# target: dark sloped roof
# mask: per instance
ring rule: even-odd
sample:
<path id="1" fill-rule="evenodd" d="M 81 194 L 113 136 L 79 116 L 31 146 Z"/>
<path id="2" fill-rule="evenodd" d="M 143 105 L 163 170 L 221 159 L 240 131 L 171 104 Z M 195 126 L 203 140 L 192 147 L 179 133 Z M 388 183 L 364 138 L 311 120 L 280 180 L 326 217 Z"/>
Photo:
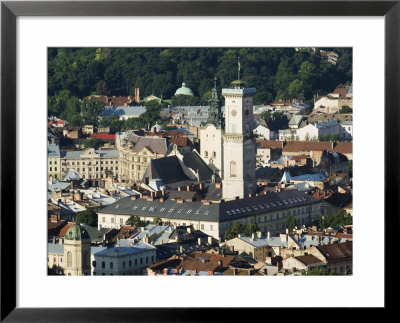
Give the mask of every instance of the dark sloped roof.
<path id="1" fill-rule="evenodd" d="M 183 161 L 184 165 L 190 168 L 195 172 L 198 170 L 199 174 L 200 180 L 203 181 L 211 179 L 211 177 L 213 173 L 203 160 L 196 152 L 192 151 L 193 152 L 183 154 Z"/>
<path id="2" fill-rule="evenodd" d="M 167 199 L 162 203 L 157 199 L 153 201 L 148 201 L 144 199 L 131 200 L 130 197 L 123 198 L 112 204 L 105 207 L 98 212 L 100 213 L 125 215 L 148 216 L 161 217 L 173 219 L 185 219 L 195 221 L 230 221 L 258 214 L 267 213 L 294 207 L 305 206 L 320 202 L 320 201 L 302 192 L 295 190 L 288 190 L 288 191 L 269 193 L 269 194 L 228 201 L 221 203 L 211 203 L 211 205 L 205 205 L 201 202 L 185 202 L 180 204 L 173 200 Z"/>
<path id="3" fill-rule="evenodd" d="M 316 264 L 323 263 L 323 261 L 313 255 L 304 255 L 300 256 L 297 256 L 296 259 L 297 259 L 306 265 L 311 265 Z"/>
<path id="4" fill-rule="evenodd" d="M 149 176 L 149 179 L 154 179 L 158 178 L 162 180 L 164 184 L 168 184 L 183 181 L 190 180 L 183 170 L 180 164 L 179 159 L 175 156 L 171 156 L 169 157 L 165 157 L 156 159 L 152 159 L 148 169 L 145 176 Z"/>
<path id="5" fill-rule="evenodd" d="M 328 262 L 330 261 L 334 261 L 347 259 L 352 258 L 352 241 L 345 241 L 347 242 L 340 243 L 336 243 L 325 245 L 321 245 L 317 246 L 317 248 L 324 256 L 327 260 Z"/>

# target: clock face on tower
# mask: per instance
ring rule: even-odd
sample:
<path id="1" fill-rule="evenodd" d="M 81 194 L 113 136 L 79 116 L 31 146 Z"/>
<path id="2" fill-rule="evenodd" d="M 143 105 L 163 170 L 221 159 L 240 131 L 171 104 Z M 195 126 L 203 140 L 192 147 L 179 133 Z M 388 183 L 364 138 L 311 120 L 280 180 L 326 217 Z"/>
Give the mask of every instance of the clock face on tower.
<path id="1" fill-rule="evenodd" d="M 231 112 L 231 116 L 235 117 L 237 114 L 237 112 L 234 108 Z"/>

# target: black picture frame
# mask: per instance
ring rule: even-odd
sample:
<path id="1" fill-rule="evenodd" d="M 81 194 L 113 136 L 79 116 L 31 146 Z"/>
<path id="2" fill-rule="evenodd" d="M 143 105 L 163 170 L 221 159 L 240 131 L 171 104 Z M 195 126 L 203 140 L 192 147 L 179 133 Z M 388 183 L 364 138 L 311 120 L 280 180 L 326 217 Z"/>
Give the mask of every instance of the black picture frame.
<path id="1" fill-rule="evenodd" d="M 16 165 L 17 161 L 16 146 L 16 20 L 18 16 L 384 16 L 385 21 L 385 189 L 385 254 L 391 246 L 388 242 L 388 229 L 398 228 L 399 194 L 397 184 L 399 180 L 398 156 L 400 139 L 398 127 L 400 104 L 400 63 L 400 1 L 266 1 L 197 1 L 192 1 L 68 1 L 64 2 L 52 1 L 1 1 L 1 231 L 0 235 L 1 273 L 0 297 L 1 303 L 1 322 L 84 322 L 89 321 L 104 322 L 147 321 L 160 322 L 172 321 L 176 322 L 199 321 L 233 321 L 238 318 L 238 309 L 218 308 L 218 316 L 203 309 L 141 308 L 82 308 L 78 309 L 60 308 L 16 308 L 16 287 Z M 387 296 L 386 279 L 385 280 L 385 308 L 389 309 L 391 305 Z M 385 262 L 385 278 L 388 274 L 388 267 Z M 388 210 L 394 216 L 388 218 Z"/>

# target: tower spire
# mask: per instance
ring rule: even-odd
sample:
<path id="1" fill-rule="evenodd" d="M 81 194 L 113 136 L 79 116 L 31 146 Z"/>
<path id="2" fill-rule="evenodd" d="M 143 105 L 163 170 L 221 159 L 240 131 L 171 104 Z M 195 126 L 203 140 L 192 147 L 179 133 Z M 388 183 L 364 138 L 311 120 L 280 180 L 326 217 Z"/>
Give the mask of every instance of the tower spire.
<path id="1" fill-rule="evenodd" d="M 238 81 L 240 81 L 240 57 L 239 55 L 237 59 L 238 61 Z"/>

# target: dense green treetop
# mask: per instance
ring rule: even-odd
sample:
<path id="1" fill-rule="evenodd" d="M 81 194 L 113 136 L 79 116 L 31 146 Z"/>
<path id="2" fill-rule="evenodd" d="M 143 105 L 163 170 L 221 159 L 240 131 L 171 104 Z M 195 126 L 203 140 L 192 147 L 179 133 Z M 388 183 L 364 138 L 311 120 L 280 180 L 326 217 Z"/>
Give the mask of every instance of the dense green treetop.
<path id="1" fill-rule="evenodd" d="M 321 94 L 332 91 L 338 84 L 344 84 L 352 81 L 352 48 L 338 48 L 332 49 L 340 54 L 336 66 L 321 60 L 320 55 L 307 52 L 297 52 L 292 48 L 97 48 L 48 48 L 48 95 L 53 98 L 66 90 L 73 96 L 81 99 L 91 94 L 110 95 L 134 95 L 134 88 L 139 85 L 141 98 L 152 94 L 169 100 L 184 81 L 199 99 L 205 99 L 204 95 L 213 88 L 213 78 L 217 76 L 219 89 L 230 86 L 231 82 L 237 79 L 237 57 L 240 56 L 241 78 L 248 87 L 256 87 L 255 104 L 268 103 L 277 98 L 290 99 L 294 96 L 310 100 L 317 91 Z"/>

